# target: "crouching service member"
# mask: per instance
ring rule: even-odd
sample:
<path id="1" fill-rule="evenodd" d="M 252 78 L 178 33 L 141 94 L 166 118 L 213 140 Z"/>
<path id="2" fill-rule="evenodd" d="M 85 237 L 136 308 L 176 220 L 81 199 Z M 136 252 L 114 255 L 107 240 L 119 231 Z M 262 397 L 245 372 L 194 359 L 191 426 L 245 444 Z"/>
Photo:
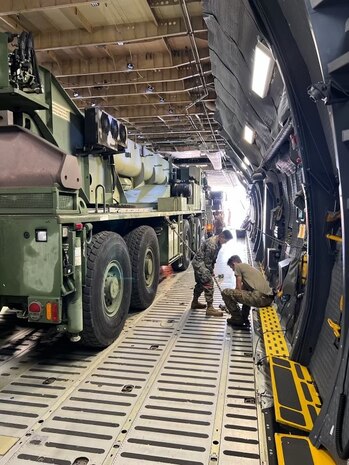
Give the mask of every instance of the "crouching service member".
<path id="1" fill-rule="evenodd" d="M 213 316 L 218 317 L 223 316 L 223 312 L 214 308 L 213 303 L 214 285 L 213 278 L 214 268 L 221 246 L 233 238 L 230 230 L 224 230 L 221 234 L 212 237 L 203 242 L 199 250 L 196 254 L 192 262 L 196 284 L 194 290 L 193 300 L 191 304 L 191 309 L 201 309 L 206 308 L 206 316 Z M 204 291 L 207 306 L 198 302 L 198 299 Z"/>
<path id="2" fill-rule="evenodd" d="M 259 308 L 271 305 L 274 298 L 273 292 L 268 283 L 261 272 L 249 264 L 242 262 L 239 256 L 235 255 L 228 259 L 227 265 L 234 271 L 236 279 L 236 289 L 223 289 L 222 296 L 227 309 L 232 317 L 226 321 L 235 326 L 249 326 L 249 315 L 251 306 Z M 239 303 L 243 304 L 240 311 Z"/>

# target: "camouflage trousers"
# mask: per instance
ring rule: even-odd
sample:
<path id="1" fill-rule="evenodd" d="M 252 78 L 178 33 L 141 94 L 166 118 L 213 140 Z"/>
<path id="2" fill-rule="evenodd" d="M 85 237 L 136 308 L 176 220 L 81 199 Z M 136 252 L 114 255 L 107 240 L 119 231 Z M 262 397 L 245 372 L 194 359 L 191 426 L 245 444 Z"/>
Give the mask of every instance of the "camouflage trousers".
<path id="1" fill-rule="evenodd" d="M 194 299 L 198 299 L 204 291 L 206 303 L 209 305 L 213 305 L 214 284 L 211 272 L 204 266 L 194 267 L 194 273 L 196 284 L 194 288 Z"/>
<path id="2" fill-rule="evenodd" d="M 252 291 L 232 289 L 224 289 L 222 292 L 222 296 L 226 306 L 227 310 L 231 313 L 232 317 L 238 319 L 236 320 L 242 319 L 245 323 L 248 319 L 249 312 L 251 307 L 255 307 L 259 308 L 271 305 L 273 301 L 273 296 L 267 296 L 256 290 Z M 241 312 L 239 305 L 239 303 L 243 304 Z"/>

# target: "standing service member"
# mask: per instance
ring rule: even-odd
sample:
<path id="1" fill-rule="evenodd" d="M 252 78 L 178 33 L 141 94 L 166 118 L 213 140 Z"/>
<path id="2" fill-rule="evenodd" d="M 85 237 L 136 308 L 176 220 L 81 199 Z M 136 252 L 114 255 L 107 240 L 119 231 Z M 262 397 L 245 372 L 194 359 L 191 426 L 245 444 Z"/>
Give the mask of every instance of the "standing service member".
<path id="1" fill-rule="evenodd" d="M 228 259 L 227 265 L 234 271 L 236 279 L 236 289 L 223 289 L 222 296 L 227 309 L 231 313 L 231 318 L 226 321 L 236 326 L 248 326 L 249 322 L 248 318 L 251 306 L 259 308 L 271 305 L 274 298 L 273 292 L 263 274 L 258 270 L 247 263 L 243 263 L 238 255 L 234 255 Z M 238 303 L 243 304 L 241 312 Z"/>
<path id="2" fill-rule="evenodd" d="M 194 270 L 196 284 L 194 290 L 193 300 L 191 304 L 191 309 L 202 309 L 206 307 L 206 316 L 213 316 L 218 317 L 223 316 L 223 312 L 214 308 L 213 303 L 214 285 L 213 278 L 214 268 L 220 248 L 225 243 L 232 239 L 232 233 L 228 230 L 224 230 L 219 235 L 211 237 L 204 242 L 195 256 L 192 262 Z M 198 299 L 202 293 L 204 291 L 207 306 L 198 302 Z"/>

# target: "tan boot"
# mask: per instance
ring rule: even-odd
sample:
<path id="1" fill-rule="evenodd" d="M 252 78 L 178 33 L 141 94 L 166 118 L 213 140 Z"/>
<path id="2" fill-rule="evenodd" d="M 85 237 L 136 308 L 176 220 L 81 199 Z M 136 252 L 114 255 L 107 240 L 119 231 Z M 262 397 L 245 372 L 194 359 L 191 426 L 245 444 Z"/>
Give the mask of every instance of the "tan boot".
<path id="1" fill-rule="evenodd" d="M 199 302 L 198 303 L 198 299 L 194 298 L 192 301 L 191 305 L 191 309 L 202 309 L 206 308 L 206 305 Z"/>
<path id="2" fill-rule="evenodd" d="M 223 316 L 223 312 L 214 308 L 212 305 L 207 305 L 206 314 L 206 316 L 222 317 Z"/>

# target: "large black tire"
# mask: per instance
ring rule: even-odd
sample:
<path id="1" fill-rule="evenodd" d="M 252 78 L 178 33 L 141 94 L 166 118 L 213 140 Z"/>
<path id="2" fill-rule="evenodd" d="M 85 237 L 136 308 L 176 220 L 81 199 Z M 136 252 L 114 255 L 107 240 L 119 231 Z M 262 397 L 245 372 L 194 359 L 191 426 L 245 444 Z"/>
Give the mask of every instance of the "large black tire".
<path id="1" fill-rule="evenodd" d="M 183 220 L 183 237 L 184 241 L 182 257 L 171 265 L 174 271 L 178 271 L 178 272 L 186 270 L 189 267 L 192 253 L 190 249 L 192 243 L 192 239 L 190 225 L 188 220 Z"/>
<path id="2" fill-rule="evenodd" d="M 122 330 L 129 310 L 131 293 L 131 264 L 126 244 L 121 236 L 113 232 L 103 231 L 93 236 L 92 240 L 88 247 L 87 254 L 87 271 L 83 293 L 83 323 L 82 342 L 89 346 L 103 348 L 111 344 L 118 336 Z"/>
<path id="3" fill-rule="evenodd" d="M 155 298 L 159 281 L 160 265 L 160 255 L 158 239 L 153 228 L 144 225 L 137 228 L 127 234 L 124 238 L 128 248 L 131 262 L 132 274 L 132 284 L 131 307 L 135 309 L 143 310 L 149 307 Z"/>

